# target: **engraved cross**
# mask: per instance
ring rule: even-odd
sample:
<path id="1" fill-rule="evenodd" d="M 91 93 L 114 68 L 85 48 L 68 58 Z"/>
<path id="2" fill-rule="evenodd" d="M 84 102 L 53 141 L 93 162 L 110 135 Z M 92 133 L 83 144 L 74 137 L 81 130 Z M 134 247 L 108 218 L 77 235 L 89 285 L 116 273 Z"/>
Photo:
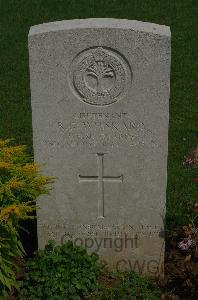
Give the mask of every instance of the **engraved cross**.
<path id="1" fill-rule="evenodd" d="M 119 176 L 104 176 L 104 153 L 97 153 L 98 173 L 98 175 L 96 176 L 85 176 L 79 175 L 79 182 L 98 182 L 98 218 L 104 218 L 104 182 L 114 182 L 123 183 L 123 174 L 122 174 Z"/>

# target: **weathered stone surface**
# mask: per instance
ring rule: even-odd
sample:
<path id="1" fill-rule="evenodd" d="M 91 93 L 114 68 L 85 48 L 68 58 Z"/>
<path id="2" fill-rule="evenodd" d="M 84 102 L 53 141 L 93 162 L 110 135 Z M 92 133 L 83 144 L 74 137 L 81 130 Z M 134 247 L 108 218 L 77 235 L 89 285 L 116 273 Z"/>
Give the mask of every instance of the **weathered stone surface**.
<path id="1" fill-rule="evenodd" d="M 135 21 L 110 19 L 87 19 L 66 21 L 44 24 L 32 27 L 29 34 L 29 43 L 34 149 L 35 161 L 43 165 L 44 172 L 57 178 L 50 195 L 42 197 L 38 200 L 40 207 L 38 211 L 38 235 L 39 247 L 43 247 L 49 239 L 54 239 L 59 243 L 69 239 L 88 248 L 89 252 L 95 250 L 111 269 L 131 269 L 151 275 L 156 275 L 163 265 L 164 245 L 163 233 L 166 196 L 166 185 L 168 138 L 170 55 L 170 32 L 168 27 L 160 25 Z"/>

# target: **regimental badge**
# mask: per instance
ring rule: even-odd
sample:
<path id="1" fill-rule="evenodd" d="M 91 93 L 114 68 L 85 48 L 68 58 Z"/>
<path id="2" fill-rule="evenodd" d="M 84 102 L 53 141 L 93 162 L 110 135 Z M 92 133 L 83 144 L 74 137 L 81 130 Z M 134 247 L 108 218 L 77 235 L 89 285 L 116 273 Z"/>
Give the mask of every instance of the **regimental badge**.
<path id="1" fill-rule="evenodd" d="M 71 84 L 77 95 L 80 96 L 81 100 L 89 104 L 99 106 L 109 105 L 116 102 L 126 95 L 128 88 L 131 84 L 132 74 L 131 69 L 126 59 L 116 51 L 108 48 L 102 47 L 96 47 L 87 49 L 76 56 L 76 57 L 73 61 L 71 68 L 70 77 Z"/>

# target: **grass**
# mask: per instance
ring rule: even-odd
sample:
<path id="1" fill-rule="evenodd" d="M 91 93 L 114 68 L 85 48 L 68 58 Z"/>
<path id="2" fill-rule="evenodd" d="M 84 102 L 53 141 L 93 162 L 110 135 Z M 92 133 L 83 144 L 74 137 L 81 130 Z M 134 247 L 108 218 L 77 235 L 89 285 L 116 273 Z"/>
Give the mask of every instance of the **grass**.
<path id="1" fill-rule="evenodd" d="M 30 26 L 41 23 L 65 19 L 99 17 L 126 18 L 164 24 L 171 27 L 172 35 L 172 58 L 171 81 L 170 116 L 169 147 L 167 200 L 167 223 L 169 228 L 189 221 L 188 210 L 197 199 L 196 184 L 191 182 L 191 178 L 195 177 L 194 170 L 187 170 L 182 165 L 183 157 L 191 151 L 197 144 L 197 120 L 198 108 L 196 80 L 197 76 L 198 36 L 196 32 L 198 25 L 198 19 L 196 13 L 198 6 L 198 0 L 54 0 L 0 0 L 0 56 L 1 60 L 0 77 L 0 138 L 15 137 L 17 142 L 27 144 L 32 152 L 32 136 L 29 78 L 28 61 L 27 36 Z"/>

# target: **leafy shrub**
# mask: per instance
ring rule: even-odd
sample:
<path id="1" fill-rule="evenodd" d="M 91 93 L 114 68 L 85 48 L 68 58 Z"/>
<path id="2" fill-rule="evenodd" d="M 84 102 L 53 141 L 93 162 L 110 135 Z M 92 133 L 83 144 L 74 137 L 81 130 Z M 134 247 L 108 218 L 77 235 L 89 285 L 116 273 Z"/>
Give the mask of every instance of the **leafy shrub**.
<path id="1" fill-rule="evenodd" d="M 0 140 L 0 300 L 6 298 L 8 291 L 17 286 L 16 277 L 17 266 L 15 262 L 16 257 L 24 255 L 24 250 L 19 238 L 18 232 L 19 226 L 19 221 L 31 218 L 32 213 L 35 209 L 35 205 L 34 201 L 40 194 L 47 193 L 46 184 L 52 181 L 51 177 L 44 176 L 40 174 L 39 166 L 33 163 L 32 162 L 29 156 L 26 152 L 26 147 L 22 145 L 12 145 L 12 140 Z"/>
<path id="2" fill-rule="evenodd" d="M 93 300 L 118 300 L 123 299 L 123 300 L 127 299 L 134 300 L 140 299 L 141 300 L 157 300 L 161 299 L 160 296 L 162 292 L 158 287 L 154 285 L 151 281 L 147 279 L 142 277 L 134 272 L 127 272 L 123 273 L 116 273 L 112 275 L 111 273 L 105 275 L 103 279 L 99 289 L 95 292 L 89 295 L 86 299 Z"/>
<path id="3" fill-rule="evenodd" d="M 98 287 L 97 278 L 100 273 L 100 265 L 98 261 L 98 256 L 95 254 L 88 255 L 85 249 L 81 247 L 72 245 L 72 242 L 67 242 L 60 246 L 55 246 L 51 240 L 46 246 L 44 250 L 38 250 L 34 258 L 29 259 L 27 263 L 27 272 L 26 277 L 22 283 L 21 287 L 20 300 L 42 300 L 40 299 L 57 300 L 70 299 L 74 300 L 81 299 L 81 297 L 90 291 L 92 291 Z"/>

